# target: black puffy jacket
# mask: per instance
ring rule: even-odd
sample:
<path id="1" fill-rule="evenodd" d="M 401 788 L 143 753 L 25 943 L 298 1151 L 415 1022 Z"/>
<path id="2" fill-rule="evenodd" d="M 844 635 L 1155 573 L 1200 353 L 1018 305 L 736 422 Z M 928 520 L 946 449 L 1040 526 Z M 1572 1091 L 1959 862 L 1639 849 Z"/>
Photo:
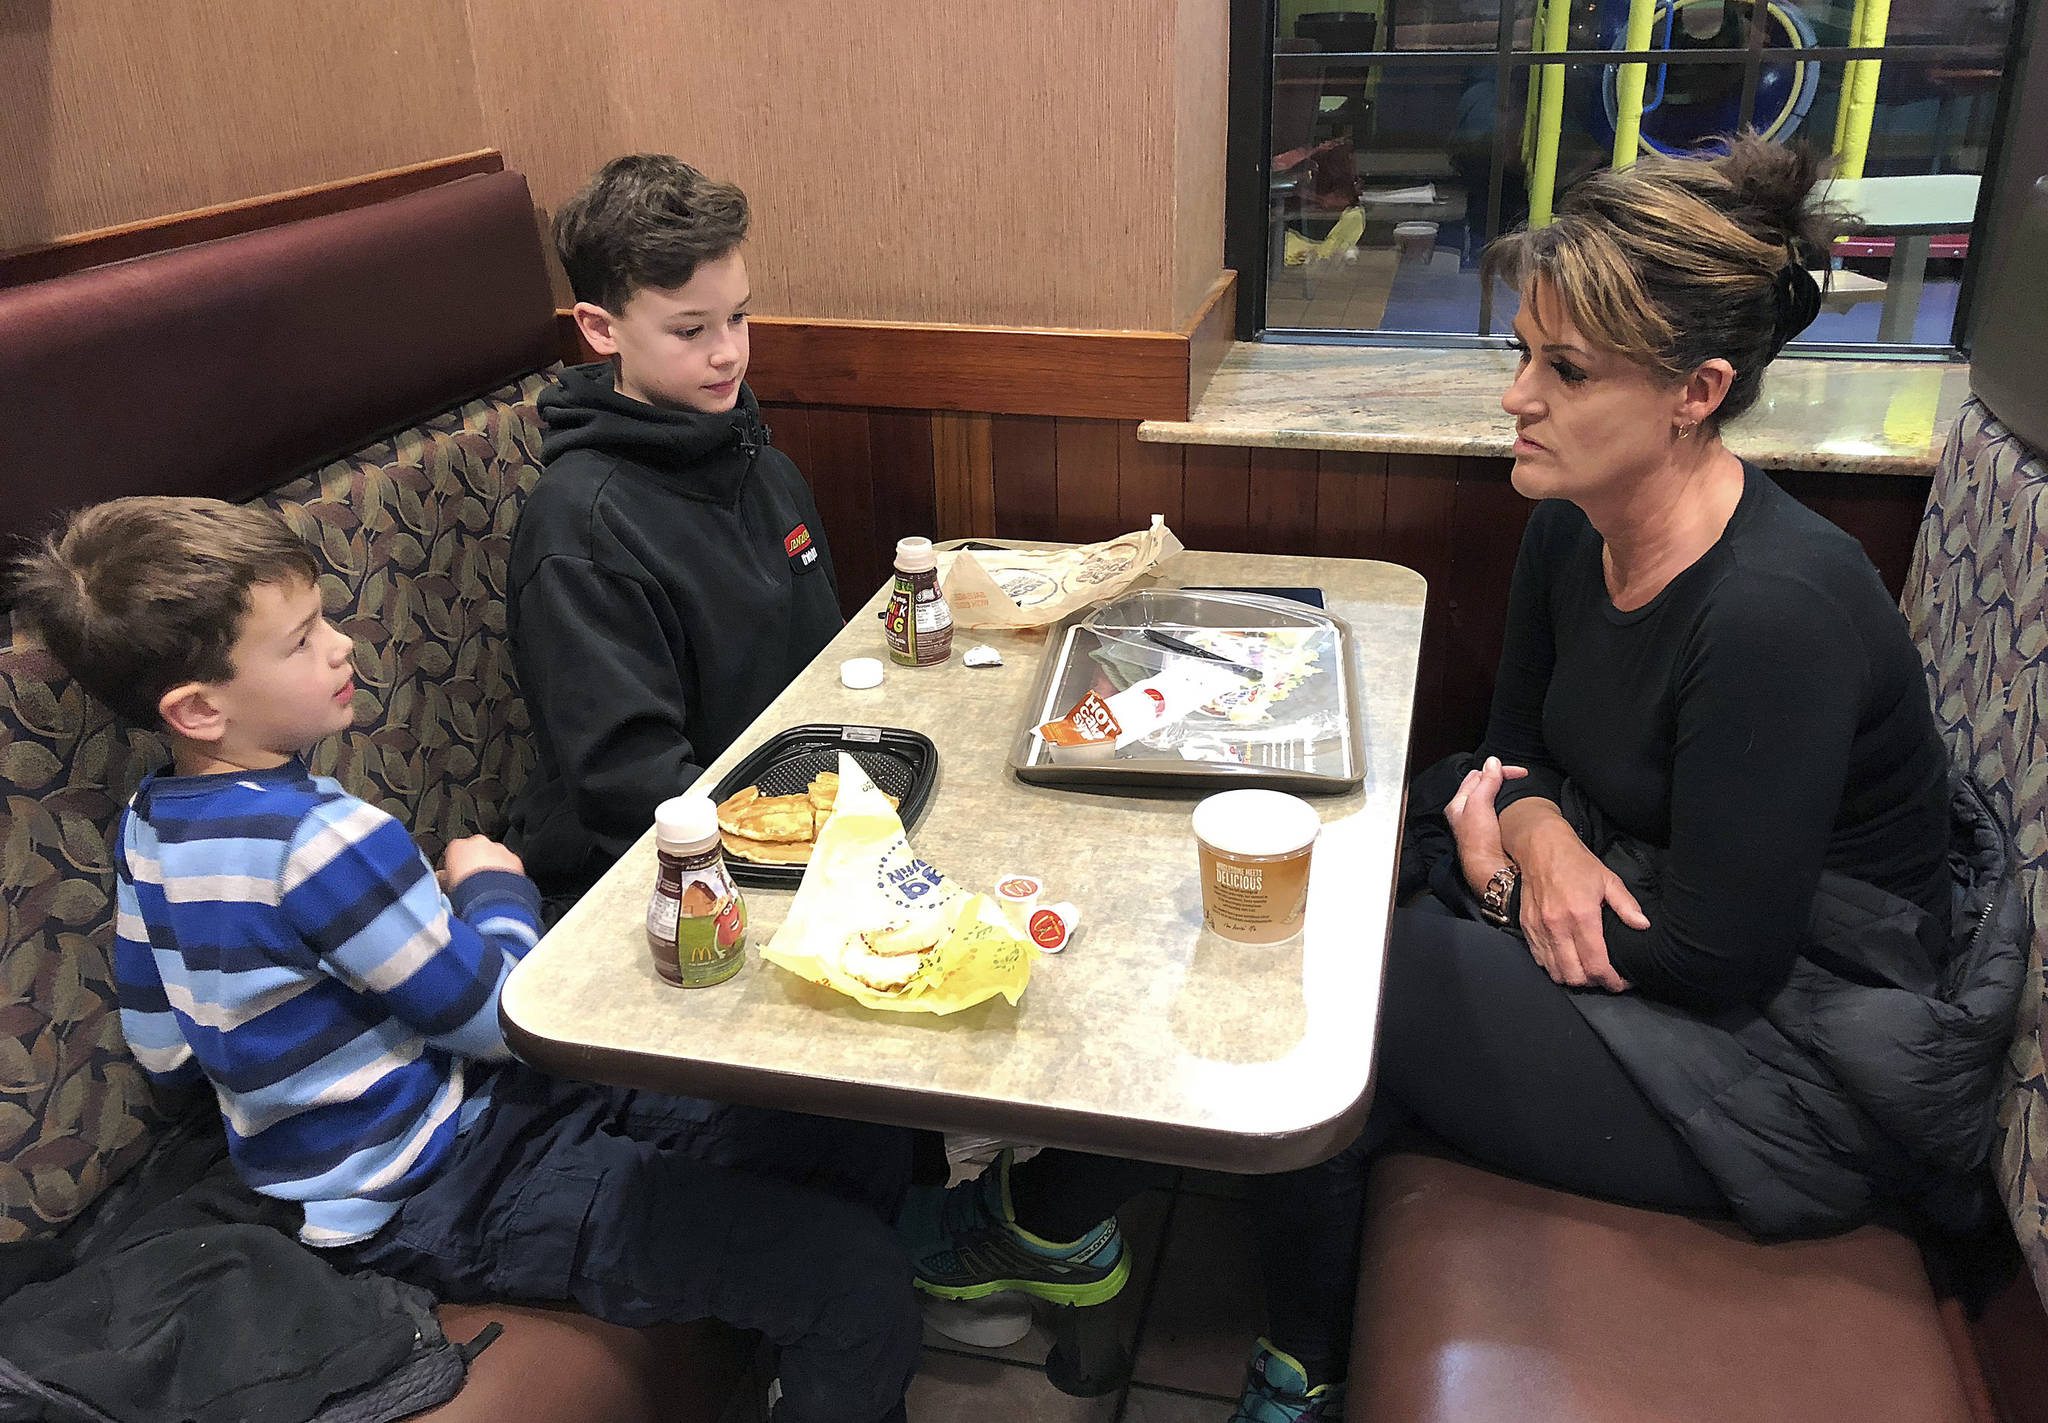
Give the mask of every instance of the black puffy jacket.
<path id="1" fill-rule="evenodd" d="M 1894 1203 L 1915 1207 L 1938 1223 L 1962 1229 L 1968 1222 L 1943 1218 L 1993 1148 L 2002 1061 L 2012 1037 L 2026 962 L 2027 920 L 2012 843 L 1980 790 L 1958 771 L 1952 781 L 1949 859 L 1957 886 L 1949 925 L 1882 889 L 1830 872 L 1819 883 L 1805 944 L 1785 984 L 1764 1002 L 1704 1016 L 1633 993 L 1574 992 L 1575 1006 L 1703 1163 L 1746 1228 L 1765 1239 L 1822 1235 L 1856 1226 Z M 1660 852 L 1616 832 L 1568 785 L 1562 809 L 1589 846 L 1627 883 L 1647 913 L 1655 917 Z"/>

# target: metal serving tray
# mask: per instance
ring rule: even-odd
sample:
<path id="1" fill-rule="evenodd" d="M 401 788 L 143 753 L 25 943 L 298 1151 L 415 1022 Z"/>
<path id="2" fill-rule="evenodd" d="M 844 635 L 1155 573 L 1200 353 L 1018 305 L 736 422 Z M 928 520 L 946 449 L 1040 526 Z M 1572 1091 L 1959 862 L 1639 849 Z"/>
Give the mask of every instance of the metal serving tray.
<path id="1" fill-rule="evenodd" d="M 1309 794 L 1336 794 L 1361 784 L 1366 760 L 1353 634 L 1343 619 L 1295 599 L 1239 590 L 1146 589 L 1132 592 L 1056 624 L 1009 763 L 1022 781 L 1055 785 L 1219 788 L 1258 786 Z M 1109 754 L 1078 755 L 1049 746 L 1033 733 L 1038 725 L 1062 717 L 1090 690 L 1105 697 L 1163 669 L 1170 659 L 1192 655 L 1174 646 L 1197 643 L 1220 658 L 1239 657 L 1254 666 L 1260 647 L 1267 641 L 1294 649 L 1295 666 L 1313 650 L 1309 671 L 1283 696 L 1265 706 L 1264 720 L 1233 719 L 1211 707 Z M 1246 700 L 1258 694 L 1250 687 L 1239 689 Z"/>

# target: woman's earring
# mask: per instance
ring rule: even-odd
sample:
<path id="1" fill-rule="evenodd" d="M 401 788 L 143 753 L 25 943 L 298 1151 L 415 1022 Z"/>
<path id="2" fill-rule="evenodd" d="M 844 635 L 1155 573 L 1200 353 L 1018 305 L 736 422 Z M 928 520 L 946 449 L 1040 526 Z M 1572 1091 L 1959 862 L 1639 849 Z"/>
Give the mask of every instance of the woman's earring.
<path id="1" fill-rule="evenodd" d="M 1694 421 L 1688 421 L 1680 424 L 1677 428 L 1677 437 L 1681 440 L 1689 438 L 1697 428 L 1698 422 Z"/>

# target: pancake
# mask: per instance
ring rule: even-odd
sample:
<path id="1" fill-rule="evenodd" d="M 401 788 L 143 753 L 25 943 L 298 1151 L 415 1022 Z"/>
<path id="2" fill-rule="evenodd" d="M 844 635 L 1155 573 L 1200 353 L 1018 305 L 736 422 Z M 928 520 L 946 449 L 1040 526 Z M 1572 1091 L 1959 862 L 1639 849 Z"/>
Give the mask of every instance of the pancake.
<path id="1" fill-rule="evenodd" d="M 814 820 L 812 803 L 807 795 L 761 796 L 757 787 L 749 787 L 719 806 L 718 821 L 722 831 L 744 839 L 776 843 L 807 842 L 814 837 Z"/>
<path id="2" fill-rule="evenodd" d="M 734 857 L 762 863 L 807 864 L 814 844 L 809 840 L 778 843 L 745 839 L 720 830 L 721 842 L 727 854 Z"/>
<path id="3" fill-rule="evenodd" d="M 838 772 L 826 771 L 813 779 L 802 794 L 763 797 L 758 786 L 746 786 L 717 806 L 721 841 L 729 855 L 763 863 L 808 864 L 811 847 L 835 808 L 839 784 Z M 896 796 L 886 796 L 892 807 L 901 804 Z"/>

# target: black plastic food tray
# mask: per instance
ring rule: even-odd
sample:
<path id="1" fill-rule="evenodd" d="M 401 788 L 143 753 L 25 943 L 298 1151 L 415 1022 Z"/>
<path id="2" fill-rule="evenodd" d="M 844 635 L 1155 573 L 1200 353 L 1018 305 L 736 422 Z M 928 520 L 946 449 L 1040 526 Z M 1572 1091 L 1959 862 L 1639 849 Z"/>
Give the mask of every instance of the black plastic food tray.
<path id="1" fill-rule="evenodd" d="M 936 781 L 938 759 L 935 745 L 923 734 L 905 728 L 812 724 L 787 729 L 763 743 L 722 779 L 710 793 L 720 803 L 748 785 L 758 785 L 763 795 L 801 794 L 820 772 L 838 770 L 838 753 L 847 751 L 881 789 L 899 800 L 898 814 L 907 830 L 922 813 Z M 795 889 L 807 867 L 800 864 L 765 864 L 726 854 L 726 866 L 734 879 L 744 885 Z"/>

